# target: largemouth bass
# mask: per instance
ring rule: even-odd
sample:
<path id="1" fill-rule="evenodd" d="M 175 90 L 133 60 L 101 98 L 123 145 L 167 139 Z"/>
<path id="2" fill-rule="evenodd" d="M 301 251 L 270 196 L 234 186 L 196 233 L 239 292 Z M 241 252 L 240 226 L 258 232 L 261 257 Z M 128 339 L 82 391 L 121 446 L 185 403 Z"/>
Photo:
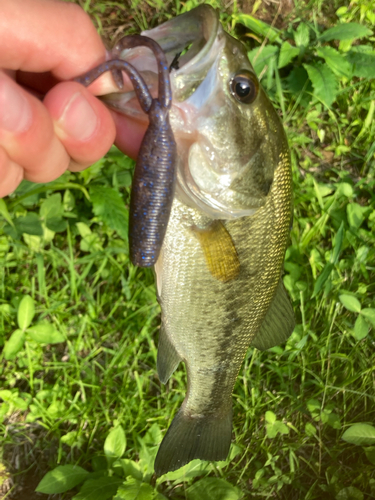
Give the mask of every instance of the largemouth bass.
<path id="1" fill-rule="evenodd" d="M 177 469 L 193 459 L 222 460 L 227 457 L 232 436 L 232 391 L 243 360 L 250 345 L 263 350 L 285 341 L 295 327 L 293 311 L 281 278 L 292 217 L 292 182 L 288 145 L 281 121 L 261 86 L 248 59 L 245 47 L 223 30 L 216 12 L 208 5 L 201 6 L 143 34 L 157 41 L 165 53 L 171 68 L 170 77 L 173 97 L 170 121 L 177 145 L 177 184 L 170 217 L 159 259 L 155 266 L 158 297 L 162 312 L 162 322 L 158 350 L 157 367 L 160 380 L 166 383 L 182 360 L 187 368 L 188 386 L 186 397 L 161 444 L 155 463 L 155 473 L 159 475 Z M 139 70 L 150 87 L 155 91 L 157 69 L 154 60 L 143 47 L 121 54 Z M 138 119 L 142 119 L 142 113 L 132 93 L 109 96 L 105 99 L 111 106 Z"/>

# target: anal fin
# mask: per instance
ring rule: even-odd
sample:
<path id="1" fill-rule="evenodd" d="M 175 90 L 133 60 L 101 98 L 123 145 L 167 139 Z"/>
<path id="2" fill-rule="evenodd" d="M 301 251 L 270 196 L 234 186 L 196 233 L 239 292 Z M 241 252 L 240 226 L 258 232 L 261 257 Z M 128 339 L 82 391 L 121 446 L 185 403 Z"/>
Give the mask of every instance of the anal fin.
<path id="1" fill-rule="evenodd" d="M 274 297 L 264 319 L 259 331 L 250 344 L 260 350 L 265 350 L 282 343 L 286 341 L 293 331 L 295 325 L 294 312 L 289 298 L 281 279 L 281 277 Z"/>
<path id="2" fill-rule="evenodd" d="M 176 369 L 180 361 L 180 358 L 176 350 L 168 336 L 165 331 L 163 326 L 160 331 L 158 348 L 157 361 L 157 368 L 159 379 L 164 385 L 169 379 L 172 374 Z"/>

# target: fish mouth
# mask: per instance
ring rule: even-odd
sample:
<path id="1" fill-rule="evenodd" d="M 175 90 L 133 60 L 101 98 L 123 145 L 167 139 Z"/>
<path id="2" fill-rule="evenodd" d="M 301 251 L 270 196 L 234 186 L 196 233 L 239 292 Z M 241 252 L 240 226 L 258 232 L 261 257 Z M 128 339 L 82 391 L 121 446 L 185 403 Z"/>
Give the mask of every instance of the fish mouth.
<path id="1" fill-rule="evenodd" d="M 180 74 L 190 72 L 193 67 L 196 72 L 198 67 L 209 53 L 215 41 L 220 24 L 215 10 L 210 5 L 202 5 L 169 21 L 154 29 L 142 32 L 142 35 L 150 37 L 158 43 L 166 55 L 169 65 Z"/>
<path id="2" fill-rule="evenodd" d="M 221 28 L 217 13 L 211 6 L 204 4 L 192 10 L 174 18 L 151 30 L 143 31 L 141 34 L 155 40 L 161 47 L 166 56 L 170 71 L 170 77 L 174 103 L 182 102 L 188 98 L 205 78 L 216 57 L 214 46 L 217 41 L 217 36 Z M 126 49 L 120 53 L 120 57 L 133 65 L 142 75 L 153 97 L 157 97 L 158 88 L 158 72 L 157 63 L 154 56 L 149 49 L 141 46 L 133 49 Z M 127 86 L 121 92 L 104 95 L 100 98 L 111 108 L 118 112 L 142 121 L 147 121 L 147 117 L 141 109 L 129 81 Z"/>

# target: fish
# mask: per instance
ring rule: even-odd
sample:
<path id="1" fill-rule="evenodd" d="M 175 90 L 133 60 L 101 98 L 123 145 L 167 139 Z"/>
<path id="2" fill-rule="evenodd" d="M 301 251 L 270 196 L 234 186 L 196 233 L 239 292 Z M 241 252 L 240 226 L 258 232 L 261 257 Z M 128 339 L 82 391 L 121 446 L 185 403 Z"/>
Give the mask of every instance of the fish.
<path id="1" fill-rule="evenodd" d="M 156 41 L 165 53 L 169 65 L 172 94 L 170 121 L 177 147 L 176 186 L 171 212 L 159 257 L 155 265 L 157 295 L 161 308 L 161 326 L 158 345 L 157 368 L 160 381 L 165 385 L 181 362 L 186 366 L 188 384 L 186 396 L 159 447 L 154 466 L 157 477 L 177 469 L 195 459 L 213 461 L 226 460 L 232 439 L 232 394 L 237 377 L 249 346 L 264 350 L 286 341 L 294 329 L 294 312 L 282 280 L 284 258 L 288 243 L 293 211 L 291 164 L 287 139 L 281 120 L 262 87 L 248 59 L 246 47 L 222 29 L 217 12 L 209 5 L 204 4 L 142 34 Z M 157 92 L 157 68 L 154 60 L 144 47 L 123 51 L 120 56 L 130 62 L 141 73 L 151 92 Z M 138 120 L 144 117 L 132 91 L 104 97 L 105 102 L 113 108 Z"/>

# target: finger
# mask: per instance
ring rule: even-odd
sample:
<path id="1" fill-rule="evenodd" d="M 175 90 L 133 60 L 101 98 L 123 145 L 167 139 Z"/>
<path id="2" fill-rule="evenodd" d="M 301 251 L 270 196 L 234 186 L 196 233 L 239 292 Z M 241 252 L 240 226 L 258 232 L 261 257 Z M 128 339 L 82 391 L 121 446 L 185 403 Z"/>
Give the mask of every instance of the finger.
<path id="1" fill-rule="evenodd" d="M 145 133 L 148 125 L 148 121 L 138 121 L 127 117 L 118 113 L 111 111 L 112 116 L 116 126 L 116 138 L 115 143 L 117 147 L 131 158 L 136 159 Z"/>
<path id="2" fill-rule="evenodd" d="M 9 157 L 5 150 L 0 146 L 0 198 L 8 195 L 14 191 L 23 179 L 23 170 L 21 166 L 13 162 Z"/>
<path id="3" fill-rule="evenodd" d="M 114 141 L 116 132 L 114 123 L 110 113 L 106 106 L 96 98 L 86 89 L 76 82 L 66 82 L 56 86 L 49 92 L 44 100 L 44 104 L 48 110 L 54 122 L 55 132 L 71 158 L 76 162 L 73 170 L 82 169 L 100 159 L 109 149 Z"/>
<path id="4" fill-rule="evenodd" d="M 2 49 L 0 56 L 0 65 L 10 69 L 36 72 L 51 71 L 59 78 L 71 78 L 80 72 L 86 71 L 89 67 L 97 64 L 105 58 L 105 48 L 89 17 L 80 7 L 71 3 L 46 0 L 1 0 L 0 14 L 0 45 Z"/>
<path id="5" fill-rule="evenodd" d="M 25 169 L 25 178 L 35 182 L 48 182 L 57 178 L 65 171 L 69 164 L 70 158 L 54 132 L 52 120 L 47 110 L 42 103 L 21 88 L 5 74 L 0 73 L 0 143 L 12 161 Z"/>
<path id="6" fill-rule="evenodd" d="M 0 0 L 0 7 L 0 60 L 0 67 L 31 72 L 50 72 L 59 79 L 67 80 L 83 73 L 105 60 L 105 48 L 88 15 L 78 6 L 72 3 L 47 0 Z M 105 75 L 92 89 L 108 86 L 111 91 L 115 87 L 109 75 Z"/>

